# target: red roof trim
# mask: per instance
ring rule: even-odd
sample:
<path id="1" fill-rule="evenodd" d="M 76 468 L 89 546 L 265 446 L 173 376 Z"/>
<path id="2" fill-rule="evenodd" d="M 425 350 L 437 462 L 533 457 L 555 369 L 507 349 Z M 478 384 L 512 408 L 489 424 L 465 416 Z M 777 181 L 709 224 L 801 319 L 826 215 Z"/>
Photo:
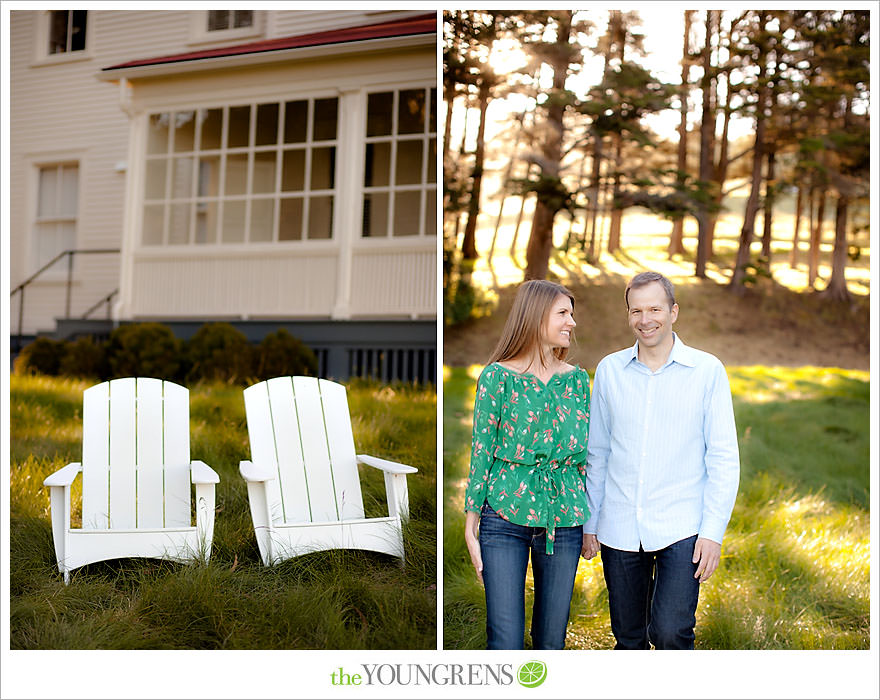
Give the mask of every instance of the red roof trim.
<path id="1" fill-rule="evenodd" d="M 394 21 L 295 36 L 266 40 L 233 46 L 229 46 L 154 58 L 137 60 L 115 65 L 101 70 L 108 71 L 119 69 L 223 57 L 333 44 L 403 36 L 436 33 L 437 29 L 436 15 L 432 13 Z"/>

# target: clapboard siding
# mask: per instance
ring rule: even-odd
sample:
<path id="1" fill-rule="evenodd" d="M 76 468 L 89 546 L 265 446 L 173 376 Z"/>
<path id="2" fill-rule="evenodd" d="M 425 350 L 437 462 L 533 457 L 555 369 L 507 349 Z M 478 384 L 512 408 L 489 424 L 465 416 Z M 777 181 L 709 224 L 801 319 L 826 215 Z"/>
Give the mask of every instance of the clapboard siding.
<path id="1" fill-rule="evenodd" d="M 351 312 L 353 316 L 374 318 L 384 316 L 433 316 L 436 312 L 436 283 L 437 254 L 435 249 L 427 247 L 421 250 L 381 250 L 359 249 L 354 252 L 351 279 Z"/>
<path id="2" fill-rule="evenodd" d="M 297 12 L 285 12 L 271 13 L 273 17 L 270 30 L 273 37 L 279 37 L 313 33 L 336 29 L 397 20 L 412 15 L 410 11 L 386 11 L 342 10 L 333 12 L 331 22 L 326 11 L 314 10 L 305 10 Z M 425 9 L 422 13 L 430 13 L 431 9 Z"/>
<path id="3" fill-rule="evenodd" d="M 336 253 L 305 256 L 289 252 L 274 254 L 270 257 L 245 256 L 236 258 L 221 257 L 207 258 L 195 255 L 190 259 L 170 259 L 162 257 L 137 260 L 134 278 L 133 303 L 137 317 L 253 317 L 330 316 L 335 296 L 336 274 Z"/>

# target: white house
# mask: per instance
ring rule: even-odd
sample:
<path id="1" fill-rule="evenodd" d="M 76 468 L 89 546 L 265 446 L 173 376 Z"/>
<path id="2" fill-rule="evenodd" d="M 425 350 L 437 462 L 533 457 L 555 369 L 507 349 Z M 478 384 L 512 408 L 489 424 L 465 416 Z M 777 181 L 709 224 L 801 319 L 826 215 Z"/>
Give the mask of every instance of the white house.
<path id="1" fill-rule="evenodd" d="M 62 336 L 138 320 L 162 320 L 185 338 L 206 320 L 229 320 L 255 339 L 282 325 L 317 350 L 325 375 L 365 374 L 382 364 L 389 379 L 432 372 L 436 362 L 437 215 L 436 152 L 436 12 L 359 10 L 226 10 L 18 10 L 10 12 L 10 331 L 13 339 L 48 331 Z"/>

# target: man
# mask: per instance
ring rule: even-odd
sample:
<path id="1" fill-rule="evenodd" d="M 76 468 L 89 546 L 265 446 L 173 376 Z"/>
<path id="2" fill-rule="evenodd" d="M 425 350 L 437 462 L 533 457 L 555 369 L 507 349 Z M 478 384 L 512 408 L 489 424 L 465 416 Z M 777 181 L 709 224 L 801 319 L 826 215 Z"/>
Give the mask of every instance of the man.
<path id="1" fill-rule="evenodd" d="M 730 387 L 723 365 L 712 355 L 686 346 L 671 329 L 679 314 L 671 282 L 657 272 L 636 274 L 625 290 L 629 324 L 636 338 L 634 346 L 606 356 L 598 366 L 593 384 L 588 451 L 587 487 L 590 518 L 584 526 L 583 554 L 588 560 L 601 551 L 609 599 L 611 626 L 619 649 L 693 649 L 699 586 L 713 574 L 719 564 L 722 539 L 733 507 L 739 482 L 739 456 Z"/>

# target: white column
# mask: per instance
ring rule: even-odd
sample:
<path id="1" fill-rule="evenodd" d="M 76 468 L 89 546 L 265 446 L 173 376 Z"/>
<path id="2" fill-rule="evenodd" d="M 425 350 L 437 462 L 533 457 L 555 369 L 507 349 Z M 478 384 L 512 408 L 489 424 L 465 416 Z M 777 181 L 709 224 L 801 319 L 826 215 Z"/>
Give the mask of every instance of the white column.
<path id="1" fill-rule="evenodd" d="M 120 263 L 119 295 L 113 310 L 113 322 L 131 318 L 133 313 L 133 295 L 134 254 L 141 228 L 143 204 L 143 179 L 145 152 L 146 114 L 134 110 L 130 103 L 122 105 L 130 119 L 128 162 L 126 177 L 125 197 L 120 246 L 121 251 Z"/>
<path id="2" fill-rule="evenodd" d="M 364 136 L 366 129 L 366 99 L 360 89 L 342 91 L 339 96 L 339 136 L 338 140 L 336 197 L 334 223 L 334 237 L 338 241 L 337 280 L 336 296 L 332 314 L 332 319 L 350 319 L 351 281 L 353 248 L 360 235 L 363 204 L 362 199 L 364 151 Z"/>

